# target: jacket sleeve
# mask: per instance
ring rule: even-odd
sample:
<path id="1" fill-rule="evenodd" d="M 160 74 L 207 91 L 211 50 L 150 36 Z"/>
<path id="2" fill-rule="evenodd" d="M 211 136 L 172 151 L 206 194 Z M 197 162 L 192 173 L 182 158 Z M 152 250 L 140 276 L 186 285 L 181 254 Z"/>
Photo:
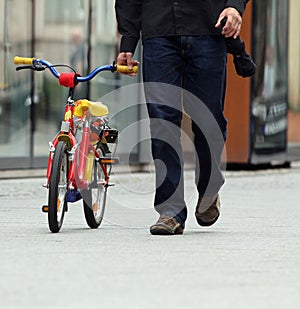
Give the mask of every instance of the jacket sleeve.
<path id="1" fill-rule="evenodd" d="M 134 53 L 138 42 L 140 38 L 141 24 L 142 2 L 144 0 L 115 0 L 115 7 L 116 15 L 118 26 L 118 30 L 121 35 L 120 52 L 130 52 Z"/>
<path id="2" fill-rule="evenodd" d="M 242 16 L 245 10 L 247 2 L 249 2 L 249 0 L 227 0 L 226 3 L 226 7 L 232 7 L 238 10 L 241 15 Z"/>

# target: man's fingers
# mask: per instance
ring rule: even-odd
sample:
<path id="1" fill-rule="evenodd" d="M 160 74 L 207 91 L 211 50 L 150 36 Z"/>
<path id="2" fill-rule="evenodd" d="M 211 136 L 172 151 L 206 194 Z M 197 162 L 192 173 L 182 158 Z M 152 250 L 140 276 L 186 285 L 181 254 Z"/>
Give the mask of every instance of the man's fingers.
<path id="1" fill-rule="evenodd" d="M 120 52 L 117 58 L 117 65 L 126 65 L 131 70 L 133 67 L 134 66 L 138 65 L 140 63 L 136 60 L 132 60 L 133 54 L 134 53 L 128 52 Z M 122 74 L 131 76 L 135 76 L 138 74 L 134 73 L 123 73 Z"/>
<path id="2" fill-rule="evenodd" d="M 239 35 L 241 30 L 241 25 L 238 25 L 238 26 L 237 30 L 233 36 L 235 40 Z"/>
<path id="3" fill-rule="evenodd" d="M 242 19 L 239 13 L 236 9 L 232 8 L 226 8 L 220 15 L 216 24 L 215 27 L 220 27 L 221 25 L 221 21 L 225 18 L 227 18 L 226 24 L 224 26 L 222 30 L 222 34 L 226 37 L 232 37 L 232 36 L 236 39 L 240 32 L 242 23 Z"/>
<path id="4" fill-rule="evenodd" d="M 217 23 L 215 25 L 216 28 L 220 28 L 221 26 L 221 21 L 225 18 L 227 17 L 222 13 L 221 14 L 218 19 Z"/>
<path id="5" fill-rule="evenodd" d="M 128 52 L 126 54 L 126 59 L 127 65 L 129 69 L 132 69 L 133 63 L 132 59 L 133 55 L 132 53 Z"/>
<path id="6" fill-rule="evenodd" d="M 121 53 L 120 52 L 117 58 L 117 64 L 120 65 L 127 65 L 127 62 L 126 53 L 124 52 Z"/>

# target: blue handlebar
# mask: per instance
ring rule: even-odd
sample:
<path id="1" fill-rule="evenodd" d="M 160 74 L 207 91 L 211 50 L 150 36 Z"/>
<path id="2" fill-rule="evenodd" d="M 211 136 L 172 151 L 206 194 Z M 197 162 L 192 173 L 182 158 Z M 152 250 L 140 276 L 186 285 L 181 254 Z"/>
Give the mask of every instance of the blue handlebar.
<path id="1" fill-rule="evenodd" d="M 104 65 L 96 68 L 87 75 L 85 76 L 77 76 L 76 80 L 79 82 L 85 82 L 90 80 L 96 76 L 99 73 L 103 71 L 113 71 L 113 65 Z"/>
<path id="2" fill-rule="evenodd" d="M 76 82 L 85 82 L 90 80 L 96 76 L 99 73 L 103 71 L 114 71 L 114 65 L 104 65 L 96 68 L 87 75 L 85 76 L 77 76 L 76 78 Z M 60 74 L 51 63 L 45 60 L 39 59 L 34 59 L 33 61 L 33 65 L 37 65 L 40 64 L 45 65 L 56 78 L 59 79 L 60 75 Z"/>

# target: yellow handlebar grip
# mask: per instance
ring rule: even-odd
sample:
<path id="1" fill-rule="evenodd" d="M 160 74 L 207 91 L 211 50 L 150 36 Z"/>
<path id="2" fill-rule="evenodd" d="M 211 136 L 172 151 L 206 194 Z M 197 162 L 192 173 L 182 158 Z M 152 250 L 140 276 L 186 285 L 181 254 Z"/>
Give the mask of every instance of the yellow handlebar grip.
<path id="1" fill-rule="evenodd" d="M 127 67 L 129 66 L 121 65 L 117 65 L 117 69 L 116 71 L 120 73 L 137 73 L 138 71 L 138 66 L 133 66 L 131 70 Z"/>
<path id="2" fill-rule="evenodd" d="M 21 64 L 31 65 L 33 64 L 33 60 L 36 58 L 31 58 L 23 57 L 15 56 L 14 59 L 14 64 L 18 65 Z"/>

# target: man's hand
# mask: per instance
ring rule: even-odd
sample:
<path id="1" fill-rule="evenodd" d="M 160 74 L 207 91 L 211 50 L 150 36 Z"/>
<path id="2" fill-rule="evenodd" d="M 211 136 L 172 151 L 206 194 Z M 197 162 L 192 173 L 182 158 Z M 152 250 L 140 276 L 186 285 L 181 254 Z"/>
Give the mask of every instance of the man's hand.
<path id="1" fill-rule="evenodd" d="M 237 38 L 240 32 L 242 23 L 242 18 L 239 12 L 234 8 L 228 7 L 230 8 L 225 8 L 221 13 L 215 26 L 217 28 L 221 27 L 221 22 L 223 18 L 227 18 L 227 21 L 225 25 L 222 30 L 222 34 L 226 37 L 232 37 L 235 39 Z"/>
<path id="2" fill-rule="evenodd" d="M 140 63 L 136 60 L 132 60 L 133 54 L 130 52 L 120 52 L 117 58 L 117 65 L 127 65 L 129 69 L 132 69 L 132 67 L 137 65 Z M 131 76 L 135 76 L 138 74 L 136 73 L 123 73 L 122 74 Z"/>

